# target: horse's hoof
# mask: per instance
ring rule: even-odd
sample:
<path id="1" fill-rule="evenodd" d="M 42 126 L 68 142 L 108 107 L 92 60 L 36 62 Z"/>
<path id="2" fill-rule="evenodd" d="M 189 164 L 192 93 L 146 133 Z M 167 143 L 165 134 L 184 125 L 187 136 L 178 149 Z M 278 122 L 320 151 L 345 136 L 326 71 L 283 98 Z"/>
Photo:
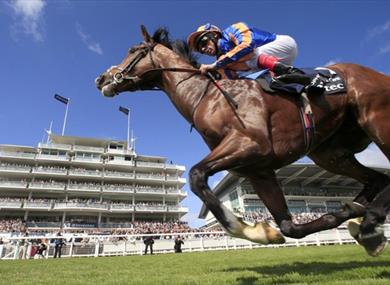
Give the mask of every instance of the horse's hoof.
<path id="1" fill-rule="evenodd" d="M 246 237 L 253 242 L 254 242 L 262 244 L 278 244 L 286 242 L 284 238 L 277 229 L 264 222 L 260 222 L 262 223 L 256 223 L 254 227 L 249 226 L 245 228 L 243 232 Z"/>
<path id="2" fill-rule="evenodd" d="M 358 243 L 362 245 L 361 239 L 360 236 L 361 231 L 360 230 L 360 225 L 362 221 L 362 218 L 356 218 L 348 221 L 348 225 L 347 226 L 350 234 Z"/>
<path id="3" fill-rule="evenodd" d="M 264 226 L 266 233 L 266 235 L 270 244 L 281 244 L 285 243 L 285 239 L 279 230 L 278 230 L 267 223 L 265 223 Z"/>
<path id="4" fill-rule="evenodd" d="M 374 232 L 369 234 L 360 234 L 359 237 L 361 241 L 361 243 L 364 247 L 367 253 L 371 256 L 375 257 L 381 254 L 384 250 L 387 244 L 387 239 L 384 234 L 383 227 L 381 226 L 377 226 Z"/>

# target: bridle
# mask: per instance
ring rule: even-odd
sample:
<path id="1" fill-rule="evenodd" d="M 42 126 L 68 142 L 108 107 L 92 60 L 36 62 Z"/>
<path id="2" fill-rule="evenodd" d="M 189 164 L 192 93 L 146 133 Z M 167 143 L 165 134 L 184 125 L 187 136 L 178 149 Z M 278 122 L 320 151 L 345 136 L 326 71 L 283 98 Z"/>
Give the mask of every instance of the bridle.
<path id="1" fill-rule="evenodd" d="M 156 65 L 153 59 L 151 51 L 153 50 L 156 44 L 148 44 L 143 47 L 138 49 L 141 51 L 124 67 L 122 68 L 116 65 L 110 67 L 107 71 L 111 76 L 112 80 L 112 82 L 111 83 L 116 85 L 120 84 L 125 80 L 133 81 L 137 86 L 140 80 L 141 82 L 141 76 L 129 76 L 130 73 L 138 63 L 139 61 L 149 54 L 153 67 L 156 68 Z M 115 73 L 113 72 L 115 69 Z"/>
<path id="2" fill-rule="evenodd" d="M 123 68 L 116 65 L 110 67 L 107 71 L 111 76 L 112 79 L 110 83 L 116 86 L 126 80 L 131 81 L 136 86 L 135 90 L 161 90 L 157 88 L 142 88 L 139 83 L 141 82 L 142 78 L 146 76 L 149 73 L 160 71 L 185 72 L 189 72 L 193 74 L 188 78 L 184 80 L 186 80 L 196 74 L 200 74 L 200 70 L 193 68 L 159 68 L 153 59 L 152 52 L 157 44 L 155 43 L 145 43 L 144 47 L 140 47 L 136 49 L 141 51 Z M 149 69 L 138 75 L 129 76 L 130 72 L 133 70 L 140 60 L 146 56 L 149 55 L 153 68 Z"/>

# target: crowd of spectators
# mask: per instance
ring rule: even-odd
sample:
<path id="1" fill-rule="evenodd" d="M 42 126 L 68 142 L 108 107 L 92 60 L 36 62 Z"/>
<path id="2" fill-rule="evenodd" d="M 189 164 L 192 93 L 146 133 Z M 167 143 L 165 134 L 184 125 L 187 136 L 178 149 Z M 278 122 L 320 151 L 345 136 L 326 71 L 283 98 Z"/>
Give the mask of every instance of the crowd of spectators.
<path id="1" fill-rule="evenodd" d="M 129 234 L 136 235 L 145 234 L 149 228 L 154 233 L 174 234 L 204 231 L 202 229 L 192 228 L 186 223 L 181 221 L 169 221 L 165 222 L 155 221 L 117 221 L 109 223 L 105 223 L 99 228 L 97 223 L 80 220 L 69 220 L 63 224 L 65 232 L 79 232 L 81 228 L 86 227 L 80 231 L 92 234 L 99 234 L 103 233 L 110 234 Z M 35 234 L 43 233 L 46 234 L 57 231 L 61 222 L 57 220 L 52 220 L 44 218 L 32 220 L 26 222 L 20 218 L 4 218 L 0 220 L 0 233 L 4 233 L 19 232 L 24 230 L 29 226 L 29 231 Z M 241 213 L 243 220 L 251 223 L 262 222 L 270 222 L 274 220 L 268 212 L 258 211 L 251 211 L 249 212 Z M 307 223 L 316 219 L 325 214 L 322 212 L 302 212 L 292 214 L 294 223 L 300 224 Z M 207 231 L 222 230 L 217 224 L 213 229 Z M 390 223 L 390 215 L 388 215 L 385 223 Z M 46 201 L 44 198 L 38 200 Z M 117 229 L 111 231 L 112 227 Z M 43 226 L 49 229 L 42 229 Z M 52 226 L 55 229 L 50 229 Z"/>

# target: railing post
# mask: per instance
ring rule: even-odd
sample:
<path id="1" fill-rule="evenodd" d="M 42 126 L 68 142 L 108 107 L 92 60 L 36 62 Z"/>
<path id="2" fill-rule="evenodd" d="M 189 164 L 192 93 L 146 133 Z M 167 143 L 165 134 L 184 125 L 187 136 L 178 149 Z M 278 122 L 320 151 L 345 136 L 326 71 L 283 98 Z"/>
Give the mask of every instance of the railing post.
<path id="1" fill-rule="evenodd" d="M 74 237 L 72 237 L 70 241 L 70 243 L 69 256 L 72 257 L 73 255 L 73 251 L 74 241 Z"/>
<path id="2" fill-rule="evenodd" d="M 15 260 L 19 258 L 19 250 L 20 244 L 19 240 L 18 240 L 15 246 L 14 257 Z"/>
<path id="3" fill-rule="evenodd" d="M 94 257 L 98 257 L 99 255 L 99 241 L 96 237 L 95 246 L 95 250 Z"/>
<path id="4" fill-rule="evenodd" d="M 229 250 L 228 237 L 229 236 L 225 235 L 225 246 L 226 250 Z"/>
<path id="5" fill-rule="evenodd" d="M 340 245 L 344 244 L 343 243 L 341 237 L 341 235 L 338 229 L 337 228 L 335 229 L 337 238 Z"/>
<path id="6" fill-rule="evenodd" d="M 315 233 L 315 237 L 317 246 L 320 246 L 321 245 L 319 237 L 319 233 Z"/>

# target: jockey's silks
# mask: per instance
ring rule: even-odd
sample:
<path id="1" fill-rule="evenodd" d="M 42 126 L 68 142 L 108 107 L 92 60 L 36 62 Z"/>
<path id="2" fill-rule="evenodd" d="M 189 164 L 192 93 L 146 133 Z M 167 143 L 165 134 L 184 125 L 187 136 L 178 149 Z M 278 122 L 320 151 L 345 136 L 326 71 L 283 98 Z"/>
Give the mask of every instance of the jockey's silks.
<path id="1" fill-rule="evenodd" d="M 227 68 L 226 67 L 237 70 L 245 70 L 245 66 L 233 66 L 237 64 L 243 65 L 244 61 L 250 58 L 249 54 L 253 53 L 254 49 L 258 47 L 273 41 L 276 39 L 276 34 L 260 30 L 252 27 L 248 27 L 246 23 L 240 22 L 230 26 L 222 31 L 222 35 L 218 42 L 219 53 L 222 54 L 216 61 L 216 67 L 218 68 Z"/>

